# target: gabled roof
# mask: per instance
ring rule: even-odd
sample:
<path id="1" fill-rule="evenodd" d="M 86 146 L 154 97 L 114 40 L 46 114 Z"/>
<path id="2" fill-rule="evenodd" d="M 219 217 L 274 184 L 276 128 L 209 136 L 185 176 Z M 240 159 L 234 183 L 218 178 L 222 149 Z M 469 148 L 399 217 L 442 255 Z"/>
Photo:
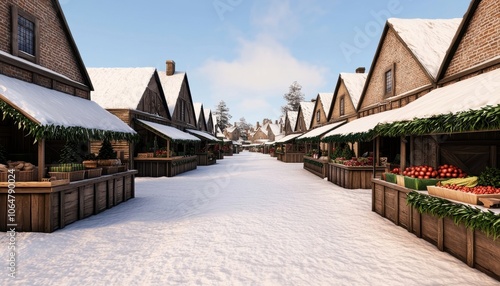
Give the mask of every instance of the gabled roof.
<path id="1" fill-rule="evenodd" d="M 156 69 L 151 67 L 145 67 L 143 68 L 88 68 L 88 72 L 94 85 L 94 90 L 91 94 L 91 99 L 97 103 L 102 107 L 108 109 L 136 109 L 151 79 L 156 72 Z"/>
<path id="2" fill-rule="evenodd" d="M 158 72 L 159 76 L 165 96 L 169 110 L 171 116 L 173 116 L 177 102 L 182 86 L 183 82 L 186 77 L 186 72 L 175 72 L 173 75 L 169 76 L 166 75 L 166 72 L 162 71 Z"/>
<path id="3" fill-rule="evenodd" d="M 335 92 L 335 97 L 337 96 L 338 90 L 340 87 L 340 81 L 343 82 L 348 92 L 355 109 L 357 108 L 367 78 L 367 73 L 340 73 L 339 78 Z"/>
<path id="4" fill-rule="evenodd" d="M 199 120 L 200 114 L 201 116 L 202 106 L 203 108 L 202 103 L 196 102 L 192 104 L 194 105 L 193 106 L 195 114 L 195 119 L 197 123 Z"/>
<path id="5" fill-rule="evenodd" d="M 373 60 L 360 98 L 356 110 L 360 108 L 379 56 L 389 29 L 392 29 L 426 73 L 430 80 L 435 82 L 437 78 L 437 73 L 446 53 L 457 30 L 461 20 L 460 18 L 450 19 L 405 19 L 389 18 L 386 23 Z"/>
<path id="6" fill-rule="evenodd" d="M 437 78 L 438 80 L 442 80 L 445 76 L 447 69 L 455 55 L 459 46 L 468 30 L 472 20 L 482 0 L 472 0 L 464 16 L 448 50 L 440 67 Z M 497 64 L 500 61 L 499 56 L 496 59 Z M 498 36 L 498 27 L 496 29 Z M 497 20 L 498 18 L 498 10 L 497 12 Z M 490 60 L 496 60 L 494 58 Z M 493 66 L 496 63 L 492 63 Z M 494 29 L 495 27 L 491 27 Z M 497 40 L 498 43 L 498 37 Z"/>
<path id="7" fill-rule="evenodd" d="M 407 46 L 431 77 L 436 80 L 439 69 L 454 36 L 462 20 L 461 18 L 449 19 L 405 19 L 389 18 L 388 22 Z"/>
<path id="8" fill-rule="evenodd" d="M 287 114 L 288 120 L 293 131 L 295 131 L 295 127 L 297 122 L 298 115 L 298 111 L 287 111 Z"/>
<path id="9" fill-rule="evenodd" d="M 302 112 L 305 123 L 306 130 L 308 130 L 310 127 L 312 121 L 314 108 L 315 106 L 315 102 L 300 102 L 299 113 Z"/>
<path id="10" fill-rule="evenodd" d="M 323 106 L 323 110 L 326 116 L 328 116 L 329 111 L 333 101 L 334 94 L 329 92 L 330 93 L 319 93 L 318 96 L 320 99 Z"/>
<path id="11" fill-rule="evenodd" d="M 204 108 L 203 111 L 204 109 L 204 115 L 206 122 L 207 126 L 209 122 L 209 121 L 212 117 L 211 109 Z"/>
<path id="12" fill-rule="evenodd" d="M 273 134 L 275 135 L 279 135 L 280 133 L 280 128 L 279 124 L 270 124 L 269 123 L 268 128 L 270 128 Z"/>

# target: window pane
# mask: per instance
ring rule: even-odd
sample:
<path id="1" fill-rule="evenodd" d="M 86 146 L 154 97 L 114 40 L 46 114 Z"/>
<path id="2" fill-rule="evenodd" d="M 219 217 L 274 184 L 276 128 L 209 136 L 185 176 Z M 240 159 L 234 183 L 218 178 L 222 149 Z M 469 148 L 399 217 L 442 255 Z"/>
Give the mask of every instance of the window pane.
<path id="1" fill-rule="evenodd" d="M 392 74 L 392 70 L 390 70 L 386 72 L 385 75 L 386 88 L 385 93 L 387 94 L 392 92 L 393 85 Z"/>
<path id="2" fill-rule="evenodd" d="M 34 23 L 25 18 L 21 16 L 18 16 L 18 49 L 22 51 L 31 55 L 34 55 Z"/>

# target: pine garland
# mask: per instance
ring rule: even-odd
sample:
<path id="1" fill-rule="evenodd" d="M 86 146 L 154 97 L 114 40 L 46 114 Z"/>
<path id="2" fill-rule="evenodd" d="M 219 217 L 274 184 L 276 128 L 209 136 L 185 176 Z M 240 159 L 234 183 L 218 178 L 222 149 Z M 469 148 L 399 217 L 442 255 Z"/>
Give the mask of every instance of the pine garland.
<path id="1" fill-rule="evenodd" d="M 456 204 L 444 199 L 422 194 L 415 191 L 413 191 L 407 194 L 407 203 L 418 210 L 420 214 L 425 213 L 436 216 L 440 218 L 447 217 L 451 217 L 456 225 L 463 223 L 467 228 L 480 230 L 488 236 L 492 236 L 495 241 L 500 235 L 500 214 L 496 214 L 489 210 L 483 211 L 476 207 L 472 207 L 468 205 L 460 204 Z"/>
<path id="2" fill-rule="evenodd" d="M 35 144 L 38 140 L 45 139 L 63 139 L 69 141 L 92 140 L 125 140 L 131 142 L 136 142 L 140 136 L 136 134 L 94 129 L 89 129 L 81 127 L 69 127 L 50 125 L 40 125 L 32 121 L 24 115 L 3 101 L 0 100 L 0 108 L 3 114 L 3 120 L 8 117 L 12 119 L 14 123 L 18 125 L 18 129 L 28 131 L 28 135 L 35 137 Z"/>

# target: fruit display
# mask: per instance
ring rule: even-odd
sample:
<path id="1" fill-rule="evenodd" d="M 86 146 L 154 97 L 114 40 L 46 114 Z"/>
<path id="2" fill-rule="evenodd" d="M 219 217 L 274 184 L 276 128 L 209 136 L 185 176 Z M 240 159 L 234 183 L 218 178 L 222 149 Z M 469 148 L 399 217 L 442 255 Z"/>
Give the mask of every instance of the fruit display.
<path id="1" fill-rule="evenodd" d="M 348 166 L 372 166 L 373 164 L 373 157 L 353 157 L 349 160 L 346 159 L 342 157 L 341 157 L 334 159 L 334 162 Z"/>
<path id="2" fill-rule="evenodd" d="M 437 185 L 440 186 L 452 185 L 468 187 L 474 187 L 478 185 L 478 177 L 476 176 L 470 176 L 472 177 L 462 178 L 454 178 L 439 182 L 438 183 Z"/>
<path id="3" fill-rule="evenodd" d="M 395 174 L 400 174 L 400 168 L 396 168 L 398 167 L 394 168 L 390 171 L 390 173 Z"/>
<path id="4" fill-rule="evenodd" d="M 438 179 L 449 178 L 463 178 L 467 177 L 467 174 L 457 167 L 453 165 L 449 164 L 445 164 L 440 166 L 436 169 L 431 166 L 424 165 L 411 167 L 407 167 L 403 172 L 403 175 L 414 178 L 425 179 L 430 179 L 434 178 Z"/>
<path id="5" fill-rule="evenodd" d="M 480 186 L 470 187 L 453 184 L 449 184 L 447 185 L 443 185 L 439 187 L 450 189 L 467 193 L 478 194 L 478 195 L 489 194 L 500 194 L 500 188 L 496 188 L 492 186 Z"/>

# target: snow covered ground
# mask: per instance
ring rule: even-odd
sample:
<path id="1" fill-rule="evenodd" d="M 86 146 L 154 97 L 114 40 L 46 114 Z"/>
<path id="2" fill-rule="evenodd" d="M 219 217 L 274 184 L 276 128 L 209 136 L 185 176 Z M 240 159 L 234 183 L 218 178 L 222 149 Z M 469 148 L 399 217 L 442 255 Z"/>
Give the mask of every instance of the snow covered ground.
<path id="1" fill-rule="evenodd" d="M 2 267 L 4 274 L 0 276 L 0 285 L 499 285 L 499 282 L 472 268 L 371 211 L 371 192 L 367 190 L 349 190 L 343 189 L 304 170 L 301 164 L 286 164 L 266 155 L 244 152 L 218 161 L 216 165 L 204 167 L 172 178 L 138 178 L 136 182 L 136 198 L 97 215 L 74 223 L 51 234 L 35 233 L 19 233 L 17 239 L 17 279 L 8 278 L 6 267 Z M 7 265 L 7 237 L 3 234 L 0 239 L 2 265 Z"/>

